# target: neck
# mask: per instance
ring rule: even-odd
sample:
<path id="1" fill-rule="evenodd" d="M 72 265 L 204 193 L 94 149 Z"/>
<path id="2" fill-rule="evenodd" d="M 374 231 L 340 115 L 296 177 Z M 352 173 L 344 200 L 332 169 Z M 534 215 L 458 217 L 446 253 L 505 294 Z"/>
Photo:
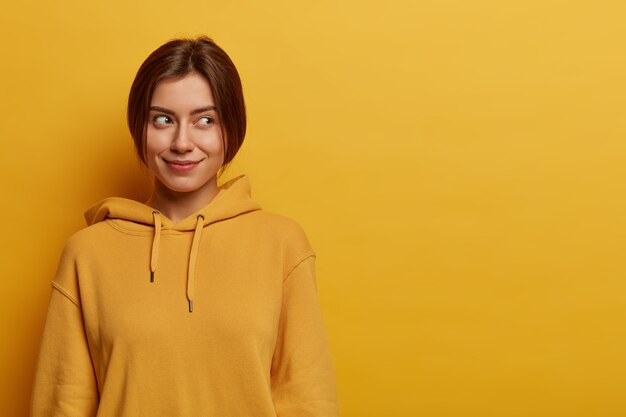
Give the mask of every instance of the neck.
<path id="1" fill-rule="evenodd" d="M 217 178 L 215 177 L 199 189 L 189 192 L 179 192 L 169 189 L 157 178 L 155 178 L 152 195 L 145 204 L 160 211 L 164 215 L 175 223 L 179 222 L 208 204 L 218 193 Z"/>

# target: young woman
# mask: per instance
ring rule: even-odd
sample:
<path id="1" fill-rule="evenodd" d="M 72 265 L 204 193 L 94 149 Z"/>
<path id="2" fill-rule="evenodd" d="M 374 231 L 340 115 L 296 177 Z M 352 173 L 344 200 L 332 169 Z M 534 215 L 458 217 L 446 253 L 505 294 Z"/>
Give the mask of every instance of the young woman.
<path id="1" fill-rule="evenodd" d="M 152 195 L 146 203 L 115 197 L 103 200 L 85 212 L 88 227 L 74 234 L 65 245 L 52 290 L 32 396 L 32 416 L 114 416 L 273 417 L 338 416 L 338 409 L 332 363 L 316 293 L 315 254 L 299 224 L 285 217 L 264 211 L 251 199 L 249 179 L 243 174 L 219 186 L 216 179 L 237 152 L 245 138 L 246 118 L 240 78 L 233 63 L 224 51 L 206 37 L 172 40 L 154 51 L 141 66 L 131 88 L 128 107 L 128 122 L 139 158 L 154 176 Z"/>

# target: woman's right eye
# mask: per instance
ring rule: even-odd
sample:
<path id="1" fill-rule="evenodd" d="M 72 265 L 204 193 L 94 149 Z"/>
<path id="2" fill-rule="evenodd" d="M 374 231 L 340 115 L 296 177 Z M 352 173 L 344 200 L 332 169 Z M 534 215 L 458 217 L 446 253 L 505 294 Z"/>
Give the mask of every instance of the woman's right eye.
<path id="1" fill-rule="evenodd" d="M 164 125 L 171 124 L 172 121 L 170 117 L 163 115 L 158 115 L 153 118 L 153 121 L 155 125 Z"/>

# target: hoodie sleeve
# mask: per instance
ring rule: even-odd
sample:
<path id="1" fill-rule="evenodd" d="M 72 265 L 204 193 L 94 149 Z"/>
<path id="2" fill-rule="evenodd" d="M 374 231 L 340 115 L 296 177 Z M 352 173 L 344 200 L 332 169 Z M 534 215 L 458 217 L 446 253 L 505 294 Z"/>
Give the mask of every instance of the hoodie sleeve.
<path id="1" fill-rule="evenodd" d="M 85 333 L 82 314 L 77 291 L 77 283 L 74 259 L 65 248 L 52 288 L 52 293 L 49 302 L 47 315 L 40 347 L 31 400 L 31 417 L 45 417 L 60 416 L 87 417 L 96 415 L 98 404 L 98 393 L 95 375 Z"/>
<path id="2" fill-rule="evenodd" d="M 273 399 L 278 417 L 335 417 L 339 415 L 334 374 L 331 356 L 321 311 L 317 297 L 317 291 L 315 271 L 315 256 L 312 252 L 299 262 L 289 273 L 283 283 L 283 298 L 278 337 L 272 364 L 271 381 Z"/>

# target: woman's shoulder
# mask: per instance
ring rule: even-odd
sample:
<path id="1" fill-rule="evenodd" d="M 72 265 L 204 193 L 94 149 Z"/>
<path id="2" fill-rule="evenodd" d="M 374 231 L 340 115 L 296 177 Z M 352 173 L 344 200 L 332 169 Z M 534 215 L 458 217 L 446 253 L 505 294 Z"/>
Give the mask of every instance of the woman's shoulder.
<path id="1" fill-rule="evenodd" d="M 301 227 L 300 223 L 292 217 L 273 211 L 269 211 L 265 209 L 260 209 L 254 211 L 250 213 L 256 218 L 253 219 L 257 222 L 279 228 L 282 230 L 290 230 L 302 228 Z"/>
<path id="2" fill-rule="evenodd" d="M 279 213 L 262 209 L 250 213 L 250 220 L 260 227 L 262 227 L 287 235 L 296 237 L 297 236 L 305 235 L 304 229 L 300 222 L 289 216 Z"/>
<path id="3" fill-rule="evenodd" d="M 63 251 L 69 254 L 78 253 L 93 247 L 99 243 L 107 240 L 107 235 L 111 228 L 106 222 L 100 222 L 95 224 L 89 225 L 71 233 L 65 242 Z"/>
<path id="4" fill-rule="evenodd" d="M 299 253 L 309 252 L 314 253 L 305 229 L 300 222 L 289 216 L 272 211 L 262 210 L 258 210 L 251 213 L 250 219 L 254 224 L 255 232 L 269 235 L 282 241 L 287 250 Z"/>

